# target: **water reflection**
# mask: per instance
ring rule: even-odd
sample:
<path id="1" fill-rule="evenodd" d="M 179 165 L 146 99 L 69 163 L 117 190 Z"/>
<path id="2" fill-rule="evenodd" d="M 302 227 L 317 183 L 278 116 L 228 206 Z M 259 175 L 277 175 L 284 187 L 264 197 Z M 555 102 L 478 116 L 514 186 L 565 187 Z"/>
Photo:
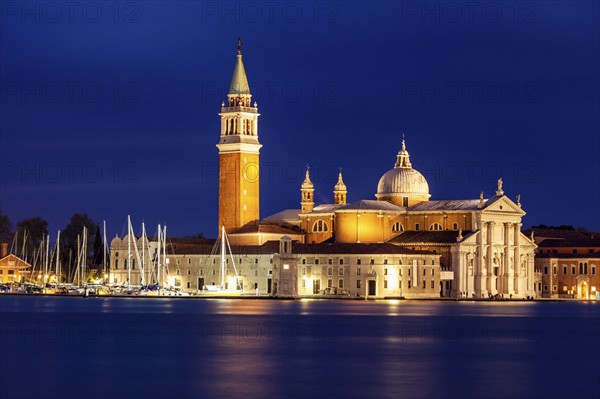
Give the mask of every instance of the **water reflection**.
<path id="1" fill-rule="evenodd" d="M 40 397 L 38 387 L 43 386 L 45 397 L 80 398 L 83 391 L 86 398 L 155 396 L 212 397 L 354 397 L 358 396 L 494 398 L 517 397 L 572 397 L 573 388 L 567 381 L 578 381 L 577 392 L 584 396 L 597 397 L 600 350 L 598 341 L 600 305 L 591 303 L 397 301 L 293 301 L 212 299 L 64 298 L 0 296 L 0 325 L 2 397 Z M 69 381 L 69 389 L 65 389 L 64 381 Z"/>

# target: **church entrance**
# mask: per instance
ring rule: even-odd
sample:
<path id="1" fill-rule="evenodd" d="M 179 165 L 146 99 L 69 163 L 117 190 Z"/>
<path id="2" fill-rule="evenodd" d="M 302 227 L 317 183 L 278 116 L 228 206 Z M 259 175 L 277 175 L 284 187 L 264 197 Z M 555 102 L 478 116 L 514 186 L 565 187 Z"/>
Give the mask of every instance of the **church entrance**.
<path id="1" fill-rule="evenodd" d="M 320 292 L 320 279 L 314 279 L 313 282 L 313 293 L 314 295 L 318 295 Z"/>
<path id="2" fill-rule="evenodd" d="M 376 281 L 374 280 L 369 280 L 368 283 L 368 291 L 367 295 L 372 296 L 376 296 Z"/>
<path id="3" fill-rule="evenodd" d="M 577 287 L 577 297 L 580 299 L 589 299 L 588 288 L 587 282 L 583 281 L 579 283 Z"/>

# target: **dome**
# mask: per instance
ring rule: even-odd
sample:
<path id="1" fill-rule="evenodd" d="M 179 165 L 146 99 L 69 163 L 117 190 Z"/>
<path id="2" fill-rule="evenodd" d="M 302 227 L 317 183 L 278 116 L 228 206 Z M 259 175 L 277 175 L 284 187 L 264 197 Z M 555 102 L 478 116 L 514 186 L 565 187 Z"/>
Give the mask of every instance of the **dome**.
<path id="1" fill-rule="evenodd" d="M 334 192 L 343 192 L 347 191 L 347 188 L 343 180 L 341 169 L 338 176 L 338 181 L 334 187 Z"/>
<path id="2" fill-rule="evenodd" d="M 403 139 L 401 151 L 397 155 L 397 161 L 394 168 L 385 173 L 379 181 L 377 189 L 377 198 L 386 200 L 386 197 L 405 197 L 403 198 L 417 197 L 423 200 L 428 200 L 430 196 L 428 184 L 426 180 L 422 174 L 416 170 L 412 168 L 409 158 L 409 154 L 406 147 Z"/>
<path id="3" fill-rule="evenodd" d="M 377 192 L 377 196 L 384 196 L 393 195 L 406 197 L 417 196 L 422 196 L 429 197 L 429 190 L 427 181 L 421 173 L 414 169 L 410 168 L 403 168 L 395 167 L 395 168 L 385 173 L 381 178 L 378 184 Z"/>

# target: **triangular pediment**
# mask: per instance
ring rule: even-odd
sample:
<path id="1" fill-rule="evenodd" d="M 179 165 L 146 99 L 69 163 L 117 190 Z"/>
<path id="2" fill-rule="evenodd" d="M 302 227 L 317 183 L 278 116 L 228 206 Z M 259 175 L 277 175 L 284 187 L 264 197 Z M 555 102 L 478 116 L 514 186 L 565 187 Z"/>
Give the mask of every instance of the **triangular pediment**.
<path id="1" fill-rule="evenodd" d="M 10 254 L 0 259 L 0 267 L 19 268 L 24 268 L 31 267 L 31 265 L 20 258 L 13 254 Z"/>
<path id="2" fill-rule="evenodd" d="M 518 205 L 509 198 L 503 195 L 490 198 L 487 202 L 483 210 L 484 213 L 494 212 L 495 213 L 499 212 L 512 213 L 516 213 L 520 215 L 525 215 L 525 213 L 519 205 Z"/>

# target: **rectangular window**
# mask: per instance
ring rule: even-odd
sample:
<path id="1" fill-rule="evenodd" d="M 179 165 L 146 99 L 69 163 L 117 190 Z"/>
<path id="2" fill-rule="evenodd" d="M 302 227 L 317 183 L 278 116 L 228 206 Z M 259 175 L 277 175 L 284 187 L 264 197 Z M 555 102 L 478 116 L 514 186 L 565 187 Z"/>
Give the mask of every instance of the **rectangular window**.
<path id="1" fill-rule="evenodd" d="M 303 278 L 302 281 L 302 288 L 306 288 L 306 282 Z"/>
<path id="2" fill-rule="evenodd" d="M 191 264 L 191 258 L 188 258 L 187 261 L 188 264 Z"/>
<path id="3" fill-rule="evenodd" d="M 556 275 L 557 273 L 557 268 L 555 265 L 553 268 L 553 274 Z"/>
<path id="4" fill-rule="evenodd" d="M 388 263 L 388 259 L 384 259 L 384 263 L 382 264 L 387 265 Z"/>
<path id="5" fill-rule="evenodd" d="M 269 270 L 268 274 L 271 275 L 273 274 L 273 270 L 271 270 L 273 269 Z"/>
<path id="6" fill-rule="evenodd" d="M 373 265 L 374 265 L 374 260 L 372 257 L 370 260 L 370 264 Z"/>
<path id="7" fill-rule="evenodd" d="M 575 275 L 576 273 L 576 267 L 574 266 L 572 266 L 572 274 Z"/>
<path id="8" fill-rule="evenodd" d="M 189 282 L 187 282 L 187 288 L 189 289 L 191 285 L 191 283 Z"/>
<path id="9" fill-rule="evenodd" d="M 332 275 L 333 274 L 332 269 L 331 267 L 328 267 L 327 272 L 328 275 Z"/>
<path id="10" fill-rule="evenodd" d="M 388 270 L 386 267 L 384 270 L 384 275 L 388 275 Z"/>
<path id="11" fill-rule="evenodd" d="M 544 274 L 547 275 L 548 273 L 548 268 L 546 265 L 544 268 Z"/>
<path id="12" fill-rule="evenodd" d="M 199 275 L 203 275 L 203 271 L 201 268 L 199 271 Z"/>
<path id="13" fill-rule="evenodd" d="M 314 264 L 317 265 L 319 264 L 319 259 L 315 259 Z"/>
<path id="14" fill-rule="evenodd" d="M 331 265 L 333 264 L 333 259 L 331 258 L 328 259 L 328 264 Z"/>
<path id="15" fill-rule="evenodd" d="M 408 288 L 412 288 L 412 281 L 410 280 L 408 280 Z"/>
<path id="16" fill-rule="evenodd" d="M 302 260 L 302 263 L 303 265 L 307 263 L 307 261 L 304 257 Z"/>
<path id="17" fill-rule="evenodd" d="M 340 279 L 338 283 L 339 288 L 344 288 L 344 280 L 342 279 Z"/>
<path id="18" fill-rule="evenodd" d="M 189 269 L 187 269 L 187 275 L 190 276 L 191 274 L 191 270 Z"/>
<path id="19" fill-rule="evenodd" d="M 328 279 L 328 288 L 331 288 L 332 286 L 332 279 Z"/>
<path id="20" fill-rule="evenodd" d="M 419 223 L 415 223 L 415 231 L 419 231 L 420 230 L 420 226 Z"/>
<path id="21" fill-rule="evenodd" d="M 344 264 L 344 259 L 339 259 L 339 264 L 342 265 Z"/>
<path id="22" fill-rule="evenodd" d="M 257 258 L 255 258 L 255 262 L 253 263 L 258 264 L 259 263 L 259 259 Z"/>
<path id="23" fill-rule="evenodd" d="M 568 287 L 567 286 L 563 286 L 563 292 L 566 292 Z"/>
<path id="24" fill-rule="evenodd" d="M 426 283 L 424 280 L 422 283 L 422 288 L 425 289 L 426 287 Z"/>
<path id="25" fill-rule="evenodd" d="M 573 249 L 572 252 L 573 254 L 577 254 L 577 249 Z"/>
<path id="26" fill-rule="evenodd" d="M 434 286 L 434 282 L 432 279 L 431 284 L 431 288 L 434 289 L 435 287 Z"/>
<path id="27" fill-rule="evenodd" d="M 566 275 L 567 273 L 567 267 L 565 266 L 563 266 L 563 274 Z"/>
<path id="28" fill-rule="evenodd" d="M 596 275 L 596 270 L 595 266 L 592 266 L 591 269 L 592 275 Z"/>
<path id="29" fill-rule="evenodd" d="M 338 271 L 338 274 L 341 276 L 345 275 L 344 274 L 344 270 L 341 266 Z"/>
<path id="30" fill-rule="evenodd" d="M 213 277 L 215 275 L 215 271 L 213 268 L 212 273 Z"/>
<path id="31" fill-rule="evenodd" d="M 359 275 L 361 274 L 361 269 L 362 268 L 358 267 L 356 269 L 356 274 Z"/>
<path id="32" fill-rule="evenodd" d="M 361 287 L 361 280 L 356 280 L 356 288 L 360 289 Z"/>
<path id="33" fill-rule="evenodd" d="M 178 269 L 176 269 L 176 275 L 180 275 L 180 270 Z"/>
<path id="34" fill-rule="evenodd" d="M 544 285 L 544 291 L 548 291 L 548 286 L 546 285 Z"/>
<path id="35" fill-rule="evenodd" d="M 14 270 L 8 270 L 8 274 L 11 275 L 15 274 L 14 273 Z"/>
<path id="36" fill-rule="evenodd" d="M 258 289 L 258 283 L 254 283 L 254 288 L 255 290 Z"/>
<path id="37" fill-rule="evenodd" d="M 361 259 L 360 258 L 356 260 L 356 264 L 359 265 L 361 265 Z"/>
<path id="38" fill-rule="evenodd" d="M 435 274 L 435 270 L 433 267 L 431 270 L 431 275 L 434 276 Z"/>
<path id="39" fill-rule="evenodd" d="M 384 289 L 387 289 L 388 287 L 388 280 L 384 280 Z"/>
<path id="40" fill-rule="evenodd" d="M 423 268 L 423 276 L 427 275 L 426 274 L 426 270 L 427 269 Z"/>
<path id="41" fill-rule="evenodd" d="M 458 230 L 458 224 L 457 223 L 453 223 L 453 230 Z"/>
<path id="42" fill-rule="evenodd" d="M 301 271 L 302 269 L 302 275 L 306 275 L 306 267 L 302 267 Z"/>
<path id="43" fill-rule="evenodd" d="M 557 291 L 557 287 L 555 284 L 553 287 L 553 291 Z"/>

